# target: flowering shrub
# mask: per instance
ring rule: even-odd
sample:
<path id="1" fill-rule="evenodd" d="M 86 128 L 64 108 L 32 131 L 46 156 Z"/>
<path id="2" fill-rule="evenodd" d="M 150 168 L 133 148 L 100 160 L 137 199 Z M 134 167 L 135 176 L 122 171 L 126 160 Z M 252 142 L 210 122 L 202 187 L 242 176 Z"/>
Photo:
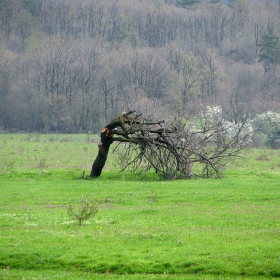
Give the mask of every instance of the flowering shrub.
<path id="1" fill-rule="evenodd" d="M 254 118 L 253 125 L 254 123 L 255 130 L 264 135 L 267 137 L 267 144 L 274 148 L 275 148 L 279 147 L 280 135 L 280 114 L 275 112 L 268 111 L 268 112 L 263 113 L 258 115 Z"/>
<path id="2" fill-rule="evenodd" d="M 254 133 L 252 124 L 252 120 L 248 119 L 242 123 L 234 123 L 224 119 L 223 117 L 222 110 L 221 106 L 215 106 L 213 107 L 207 106 L 204 115 L 204 120 L 206 124 L 210 127 L 212 126 L 215 130 L 218 126 L 220 128 L 220 132 L 219 136 L 223 141 L 235 139 L 236 140 L 238 139 L 239 144 L 247 145 L 252 141 L 252 137 Z"/>
<path id="3" fill-rule="evenodd" d="M 216 106 L 212 107 L 208 106 L 207 105 L 205 114 L 205 119 L 210 123 L 212 124 L 216 124 L 222 121 L 223 121 L 222 114 L 222 110 L 221 106 Z"/>

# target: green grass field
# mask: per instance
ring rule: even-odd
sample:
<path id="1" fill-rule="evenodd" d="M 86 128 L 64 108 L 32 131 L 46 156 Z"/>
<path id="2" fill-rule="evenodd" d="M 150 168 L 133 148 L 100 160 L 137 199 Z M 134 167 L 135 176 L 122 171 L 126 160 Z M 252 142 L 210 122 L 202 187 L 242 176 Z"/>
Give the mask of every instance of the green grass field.
<path id="1" fill-rule="evenodd" d="M 88 175 L 97 151 L 98 137 L 93 135 L 72 135 L 0 134 L 0 279 L 208 279 L 276 279 L 280 277 L 280 150 L 249 150 L 244 152 L 242 158 L 225 170 L 223 179 L 210 179 L 167 181 L 160 181 L 153 174 L 142 180 L 136 175 L 118 173 L 114 154 L 109 155 L 108 163 L 101 177 L 97 179 L 82 179 L 83 170 Z M 84 195 L 91 197 L 97 201 L 99 210 L 95 217 L 84 222 L 81 227 L 67 215 L 67 205 L 78 203 Z"/>

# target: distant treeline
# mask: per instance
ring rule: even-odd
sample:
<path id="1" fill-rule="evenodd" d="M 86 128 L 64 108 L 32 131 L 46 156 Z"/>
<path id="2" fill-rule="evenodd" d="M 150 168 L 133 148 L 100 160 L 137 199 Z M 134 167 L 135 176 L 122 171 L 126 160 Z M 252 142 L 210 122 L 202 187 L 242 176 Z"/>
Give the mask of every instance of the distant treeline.
<path id="1" fill-rule="evenodd" d="M 196 114 L 208 105 L 220 105 L 231 121 L 238 122 L 246 116 L 250 116 L 270 110 L 277 111 L 280 106 L 280 74 L 278 70 L 280 62 L 279 40 L 280 32 L 279 4 L 275 1 L 257 1 L 235 0 L 228 1 L 210 0 L 206 1 L 174 0 L 29 0 L 0 0 L 0 130 L 54 132 L 76 132 L 99 131 L 105 124 L 124 110 L 135 109 L 144 113 L 147 117 L 156 115 L 173 116 L 177 114 Z"/>

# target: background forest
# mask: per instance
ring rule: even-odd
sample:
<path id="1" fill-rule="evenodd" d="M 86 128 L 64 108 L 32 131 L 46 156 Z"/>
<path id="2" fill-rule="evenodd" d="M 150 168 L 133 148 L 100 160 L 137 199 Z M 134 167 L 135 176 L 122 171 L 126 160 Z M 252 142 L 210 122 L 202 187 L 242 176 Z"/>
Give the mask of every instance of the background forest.
<path id="1" fill-rule="evenodd" d="M 221 106 L 230 121 L 237 123 L 246 118 L 269 111 L 280 111 L 280 96 L 279 92 L 280 74 L 278 70 L 280 62 L 279 40 L 280 32 L 280 9 L 278 1 L 258 1 L 236 0 L 228 1 L 210 0 L 206 1 L 191 0 L 5 0 L 0 0 L 0 130 L 51 132 L 97 132 L 109 121 L 124 110 L 133 109 L 159 117 L 173 116 L 179 112 L 197 114 L 207 106 Z"/>

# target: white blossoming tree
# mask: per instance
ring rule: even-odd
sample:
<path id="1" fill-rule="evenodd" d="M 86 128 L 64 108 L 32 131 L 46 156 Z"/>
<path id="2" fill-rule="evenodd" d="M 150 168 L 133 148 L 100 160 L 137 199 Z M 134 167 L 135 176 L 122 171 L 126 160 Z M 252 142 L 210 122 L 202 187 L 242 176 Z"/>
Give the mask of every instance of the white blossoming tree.
<path id="1" fill-rule="evenodd" d="M 224 118 L 221 106 L 215 106 L 213 107 L 207 106 L 206 111 L 204 115 L 205 123 L 215 128 L 219 128 L 220 133 L 216 136 L 220 137 L 220 139 L 224 141 L 235 140 L 237 145 L 247 145 L 251 143 L 254 132 L 252 123 L 253 121 L 249 119 L 246 119 L 238 123 L 234 123 L 225 119 Z"/>
<path id="2" fill-rule="evenodd" d="M 280 114 L 275 112 L 274 112 L 269 111 L 264 113 L 257 115 L 254 119 L 253 123 L 256 131 L 261 134 L 265 138 L 266 142 L 270 147 L 275 148 L 279 148 L 280 146 Z"/>

